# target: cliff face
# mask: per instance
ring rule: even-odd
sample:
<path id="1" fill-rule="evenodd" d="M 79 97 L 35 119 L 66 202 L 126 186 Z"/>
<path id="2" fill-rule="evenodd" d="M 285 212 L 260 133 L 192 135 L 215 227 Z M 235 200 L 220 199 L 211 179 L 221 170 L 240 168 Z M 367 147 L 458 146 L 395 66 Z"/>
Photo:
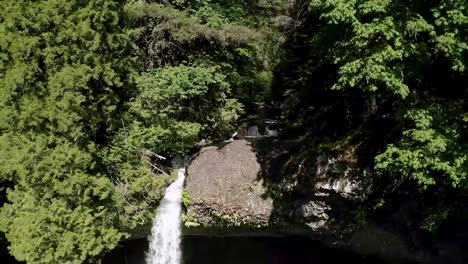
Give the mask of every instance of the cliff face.
<path id="1" fill-rule="evenodd" d="M 297 231 L 311 235 L 322 235 L 337 236 L 351 228 L 349 221 L 342 223 L 350 214 L 354 216 L 354 211 L 361 202 L 365 201 L 372 188 L 368 170 L 356 167 L 344 162 L 342 157 L 335 158 L 319 155 L 311 170 L 307 164 L 300 164 L 291 171 L 283 171 L 289 158 L 287 150 L 276 140 L 268 139 L 261 141 L 236 140 L 223 146 L 211 146 L 202 149 L 188 166 L 186 186 L 190 199 L 185 218 L 187 226 L 222 227 L 261 227 L 288 233 Z"/>
<path id="2" fill-rule="evenodd" d="M 383 192 L 392 186 L 388 186 L 385 178 L 359 164 L 352 149 L 338 153 L 317 153 L 314 160 L 307 162 L 291 162 L 290 146 L 275 138 L 265 138 L 260 140 L 237 140 L 215 146 L 209 146 L 201 149 L 188 165 L 186 183 L 186 210 L 183 217 L 186 234 L 217 236 L 273 236 L 298 235 L 311 237 L 330 245 L 354 250 L 362 254 L 376 255 L 388 259 L 400 259 L 431 263 L 438 258 L 442 261 L 457 259 L 463 254 L 459 243 L 455 246 L 437 242 L 431 242 L 420 232 L 407 231 L 396 225 L 394 220 L 410 222 L 411 201 L 404 202 L 397 211 L 389 215 L 390 219 L 378 220 L 370 218 L 368 214 L 381 205 Z M 428 243 L 437 248 L 432 253 L 418 246 Z"/>

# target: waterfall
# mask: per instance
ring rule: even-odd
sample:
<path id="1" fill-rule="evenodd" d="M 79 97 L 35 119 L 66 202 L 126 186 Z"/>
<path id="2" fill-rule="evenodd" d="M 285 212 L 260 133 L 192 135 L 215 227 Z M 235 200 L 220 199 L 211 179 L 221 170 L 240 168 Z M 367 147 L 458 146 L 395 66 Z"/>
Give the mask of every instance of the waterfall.
<path id="1" fill-rule="evenodd" d="M 264 122 L 266 125 L 263 132 L 261 133 L 258 126 L 257 125 L 253 125 L 247 128 L 246 133 L 244 137 L 247 138 L 256 139 L 254 138 L 271 137 L 277 137 L 279 133 L 279 131 L 275 129 L 270 129 L 270 124 L 275 124 L 275 121 L 264 121 Z"/>
<path id="2" fill-rule="evenodd" d="M 260 137 L 262 135 L 259 132 L 258 126 L 257 125 L 253 125 L 253 126 L 248 127 L 246 135 L 246 137 L 252 137 L 252 138 L 256 137 Z"/>
<path id="3" fill-rule="evenodd" d="M 146 264 L 181 264 L 181 251 L 180 247 L 181 237 L 181 213 L 182 209 L 181 202 L 181 198 L 185 175 L 185 168 L 179 168 L 177 180 L 170 185 L 166 190 L 165 196 L 161 201 L 154 220 L 150 238 L 149 251 L 146 257 Z"/>

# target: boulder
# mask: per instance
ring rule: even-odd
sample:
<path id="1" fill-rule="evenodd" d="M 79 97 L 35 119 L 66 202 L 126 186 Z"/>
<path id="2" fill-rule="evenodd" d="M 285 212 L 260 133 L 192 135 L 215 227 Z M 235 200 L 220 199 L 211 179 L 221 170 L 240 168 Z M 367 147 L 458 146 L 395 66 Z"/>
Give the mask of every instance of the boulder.
<path id="1" fill-rule="evenodd" d="M 225 145 L 204 147 L 191 162 L 187 170 L 186 189 L 189 193 L 190 203 L 186 215 L 186 221 L 195 225 L 212 226 L 223 224 L 231 226 L 249 225 L 254 226 L 264 226 L 268 224 L 273 206 L 272 199 L 265 195 L 266 190 L 262 181 L 258 176 L 260 171 L 260 165 L 250 142 L 243 140 L 236 140 Z"/>

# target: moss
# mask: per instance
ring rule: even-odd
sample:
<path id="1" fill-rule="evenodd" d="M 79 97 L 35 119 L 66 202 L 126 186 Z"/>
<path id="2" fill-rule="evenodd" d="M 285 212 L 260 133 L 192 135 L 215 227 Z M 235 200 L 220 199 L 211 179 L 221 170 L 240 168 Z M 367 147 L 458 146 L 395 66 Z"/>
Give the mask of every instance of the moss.
<path id="1" fill-rule="evenodd" d="M 182 193 L 182 200 L 181 198 L 182 203 L 185 208 L 188 208 L 190 204 L 190 192 L 189 194 L 188 190 L 184 189 Z"/>
<path id="2" fill-rule="evenodd" d="M 231 228 L 246 229 L 254 229 L 265 228 L 269 226 L 269 223 L 262 221 L 257 221 L 241 217 L 238 213 L 230 214 L 223 214 L 215 210 L 209 211 L 208 216 L 209 221 L 200 221 L 202 218 L 202 216 L 198 215 L 192 210 L 188 209 L 182 216 L 182 221 L 185 227 L 190 228 L 199 227 L 212 228 L 227 229 Z"/>
<path id="3" fill-rule="evenodd" d="M 355 221 L 358 226 L 365 226 L 367 223 L 368 213 L 366 209 L 362 208 L 358 208 L 358 209 L 354 211 L 354 217 Z"/>
<path id="4" fill-rule="evenodd" d="M 210 214 L 212 221 L 209 225 L 213 227 L 226 228 L 234 227 L 241 228 L 252 228 L 256 229 L 266 227 L 268 226 L 268 223 L 260 221 L 253 221 L 249 219 L 241 217 L 237 213 L 231 214 L 223 214 L 215 210 L 211 210 Z"/>
<path id="5" fill-rule="evenodd" d="M 182 215 L 182 221 L 185 227 L 189 228 L 198 227 L 202 225 L 202 224 L 197 221 L 194 216 L 193 213 L 189 212 L 184 212 Z"/>

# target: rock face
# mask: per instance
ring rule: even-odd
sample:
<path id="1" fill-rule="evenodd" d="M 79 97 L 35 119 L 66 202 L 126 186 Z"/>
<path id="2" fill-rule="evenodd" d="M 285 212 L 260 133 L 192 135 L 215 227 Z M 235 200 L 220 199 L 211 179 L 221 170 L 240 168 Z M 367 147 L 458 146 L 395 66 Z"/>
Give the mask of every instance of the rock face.
<path id="1" fill-rule="evenodd" d="M 369 171 L 358 167 L 348 161 L 338 158 L 330 157 L 325 154 L 320 154 L 313 165 L 309 165 L 312 169 L 307 172 L 305 177 L 312 183 L 306 185 L 310 191 L 302 190 L 304 198 L 297 200 L 298 206 L 293 209 L 297 213 L 300 220 L 313 231 L 317 231 L 323 234 L 325 232 L 331 235 L 339 236 L 348 230 L 354 219 L 352 213 L 357 206 L 366 199 L 372 186 L 371 177 L 368 177 Z M 347 222 L 347 224 L 342 223 Z"/>
<path id="2" fill-rule="evenodd" d="M 368 171 L 355 168 L 339 159 L 319 155 L 314 165 L 300 165 L 283 178 L 280 171 L 284 166 L 289 154 L 274 145 L 274 140 L 268 140 L 262 143 L 237 140 L 222 146 L 211 146 L 203 148 L 192 161 L 188 167 L 186 185 L 190 198 L 190 203 L 185 216 L 186 226 L 224 227 L 228 226 L 265 227 L 279 229 L 285 225 L 289 231 L 299 229 L 312 235 L 339 235 L 349 226 L 349 222 L 343 226 L 343 222 L 349 218 L 349 214 L 355 204 L 365 200 L 372 184 L 366 180 Z M 287 198 L 281 193 L 292 193 Z"/>
<path id="3" fill-rule="evenodd" d="M 269 236 L 298 235 L 312 237 L 329 245 L 342 247 L 356 251 L 362 254 L 368 254 L 390 259 L 408 260 L 425 263 L 432 263 L 437 256 L 442 264 L 447 259 L 452 260 L 463 254 L 459 245 L 455 247 L 448 243 L 434 244 L 440 250 L 436 257 L 424 249 L 415 250 L 415 241 L 428 242 L 418 233 L 410 233 L 395 223 L 392 219 L 410 219 L 406 212 L 412 211 L 405 209 L 391 217 L 369 219 L 366 214 L 378 206 L 385 181 L 371 170 L 360 165 L 353 150 L 337 153 L 315 152 L 310 155 L 316 158 L 309 160 L 297 160 L 291 163 L 290 147 L 285 147 L 285 142 L 272 138 L 251 141 L 235 140 L 226 144 L 204 147 L 192 160 L 187 169 L 186 188 L 189 198 L 184 218 L 185 230 L 186 234 L 233 236 Z M 450 263 L 468 263 L 455 261 Z M 454 249 L 459 253 L 452 253 Z"/>
<path id="4" fill-rule="evenodd" d="M 406 250 L 409 246 L 397 236 L 374 227 L 354 230 L 359 219 L 358 209 L 366 200 L 371 192 L 372 186 L 369 175 L 370 171 L 359 167 L 354 160 L 338 155 L 332 156 L 324 153 L 316 155 L 317 159 L 307 164 L 300 162 L 292 168 L 287 164 L 290 157 L 288 149 L 283 142 L 269 138 L 262 141 L 235 140 L 226 144 L 204 147 L 192 160 L 187 169 L 186 186 L 190 201 L 184 216 L 185 234 L 217 236 L 272 236 L 295 235 L 306 236 L 363 253 L 391 257 L 399 256 L 409 260 L 411 253 Z M 386 241 L 383 250 L 381 241 Z"/>
<path id="5" fill-rule="evenodd" d="M 190 164 L 187 171 L 186 189 L 188 190 L 190 198 L 190 205 L 186 214 L 186 222 L 190 222 L 195 225 L 210 226 L 215 226 L 221 223 L 230 226 L 246 225 L 257 226 L 264 226 L 268 224 L 273 204 L 272 199 L 265 195 L 266 190 L 261 180 L 258 176 L 260 171 L 260 165 L 251 144 L 244 140 L 237 140 L 223 146 L 212 146 L 203 148 Z"/>
<path id="6" fill-rule="evenodd" d="M 288 233 L 307 233 L 311 236 L 327 234 L 327 236 L 340 235 L 350 226 L 349 222 L 342 224 L 350 219 L 350 212 L 356 204 L 365 199 L 371 184 L 363 180 L 367 172 L 344 163 L 338 159 L 319 155 L 314 165 L 300 165 L 285 173 L 281 171 L 288 159 L 288 152 L 283 151 L 280 146 L 276 146 L 273 139 L 267 139 L 261 143 L 257 141 L 236 140 L 224 145 L 203 147 L 189 165 L 187 171 L 186 189 L 191 199 L 185 215 L 185 224 L 189 227 L 197 226 L 210 227 L 265 227 L 277 230 L 283 229 Z"/>

